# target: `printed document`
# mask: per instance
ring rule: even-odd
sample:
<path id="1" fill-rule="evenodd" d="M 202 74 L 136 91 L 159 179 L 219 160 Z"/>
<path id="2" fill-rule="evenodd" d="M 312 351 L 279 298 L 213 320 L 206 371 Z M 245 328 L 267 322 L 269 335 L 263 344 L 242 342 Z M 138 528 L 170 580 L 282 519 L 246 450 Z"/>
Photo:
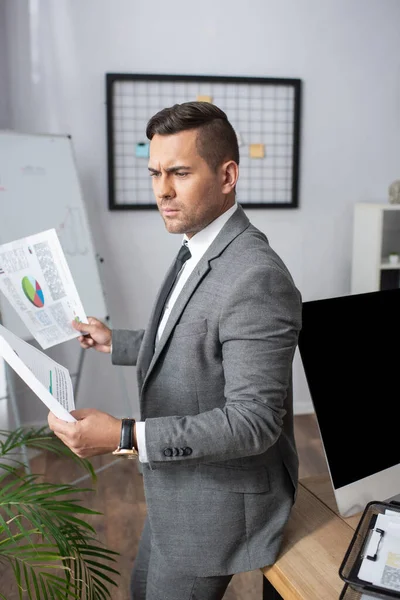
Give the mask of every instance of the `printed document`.
<path id="1" fill-rule="evenodd" d="M 358 578 L 362 580 L 384 588 L 400 591 L 400 513 L 388 510 L 386 513 L 378 514 L 374 525 L 369 531 L 363 553 L 363 559 L 358 574 Z"/>
<path id="2" fill-rule="evenodd" d="M 87 323 L 88 321 L 55 229 L 51 229 L 44 232 L 17 240 L 0 246 L 0 289 L 16 311 L 34 338 L 44 350 L 65 341 L 78 337 L 80 333 L 73 329 L 71 322 L 75 320 Z"/>
<path id="3" fill-rule="evenodd" d="M 75 407 L 72 381 L 68 369 L 59 364 L 42 352 L 20 338 L 0 324 L 0 355 L 25 382 L 47 407 L 53 413 L 62 420 L 72 422 L 77 420 L 70 413 Z"/>

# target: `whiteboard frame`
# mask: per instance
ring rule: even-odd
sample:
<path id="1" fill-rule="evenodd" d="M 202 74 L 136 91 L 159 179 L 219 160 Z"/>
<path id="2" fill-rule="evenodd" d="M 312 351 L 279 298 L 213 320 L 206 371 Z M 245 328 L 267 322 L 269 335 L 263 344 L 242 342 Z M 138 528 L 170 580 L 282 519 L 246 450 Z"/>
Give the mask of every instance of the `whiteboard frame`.
<path id="1" fill-rule="evenodd" d="M 86 255 L 91 267 L 97 269 L 94 275 L 96 284 L 93 288 L 97 294 L 97 301 L 93 303 L 97 309 L 91 309 L 86 300 L 84 291 L 78 289 L 85 309 L 89 315 L 95 314 L 102 320 L 109 323 L 110 319 L 102 278 L 100 272 L 99 265 L 104 259 L 100 256 L 95 247 L 85 200 L 83 193 L 72 136 L 68 134 L 36 133 L 6 129 L 0 129 L 0 135 L 24 138 L 53 141 L 52 140 L 64 142 L 68 145 L 68 158 L 72 163 L 71 179 L 74 195 L 71 199 L 76 201 L 64 206 L 72 211 L 79 211 L 79 216 L 82 220 L 82 228 L 87 234 L 84 243 L 86 247 L 82 255 Z M 24 340 L 31 340 L 32 336 L 8 301 L 0 295 L 0 311 L 2 311 L 2 323 Z M 75 281 L 74 272 L 74 254 L 80 254 L 79 250 L 71 254 L 71 259 L 65 249 L 62 238 L 60 240 L 68 263 Z M 0 244 L 6 243 L 31 235 L 34 231 L 27 233 L 22 232 L 18 237 L 14 236 L 10 239 L 4 239 L 0 227 Z M 7 178 L 5 173 L 2 184 L 5 188 L 4 194 L 8 193 L 7 184 Z M 43 226 L 43 230 L 55 226 L 53 222 L 48 226 Z M 32 157 L 32 164 L 36 164 L 36 157 Z M 78 195 L 74 194 L 77 189 Z M 28 166 L 34 170 L 35 167 Z"/>

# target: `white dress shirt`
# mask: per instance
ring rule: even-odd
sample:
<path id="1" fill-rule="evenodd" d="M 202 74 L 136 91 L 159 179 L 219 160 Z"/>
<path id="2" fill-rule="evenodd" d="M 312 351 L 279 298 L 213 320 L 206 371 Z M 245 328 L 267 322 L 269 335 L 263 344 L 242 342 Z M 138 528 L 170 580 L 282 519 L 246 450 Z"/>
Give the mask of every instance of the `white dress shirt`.
<path id="1" fill-rule="evenodd" d="M 178 275 L 173 288 L 166 302 L 163 315 L 158 328 L 156 338 L 156 345 L 162 334 L 173 307 L 178 297 L 190 275 L 202 257 L 230 217 L 233 215 L 237 208 L 237 202 L 233 206 L 209 224 L 209 225 L 189 239 L 184 235 L 182 243 L 187 243 L 189 249 L 191 253 L 191 258 L 186 261 Z M 148 462 L 145 439 L 145 421 L 136 422 L 136 436 L 140 462 Z"/>

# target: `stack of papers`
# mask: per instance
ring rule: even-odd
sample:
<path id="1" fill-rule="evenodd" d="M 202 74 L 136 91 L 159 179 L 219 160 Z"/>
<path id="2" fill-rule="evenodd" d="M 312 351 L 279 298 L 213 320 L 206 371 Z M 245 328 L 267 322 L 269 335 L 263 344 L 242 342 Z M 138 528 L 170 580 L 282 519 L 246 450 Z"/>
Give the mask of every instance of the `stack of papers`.
<path id="1" fill-rule="evenodd" d="M 34 339 L 45 349 L 82 335 L 72 327 L 72 321 L 76 320 L 84 323 L 88 321 L 55 229 L 20 239 L 0 246 L 0 290 L 6 297 L 27 327 Z M 0 324 L 0 358 L 3 358 L 57 417 L 66 421 L 77 421 L 69 412 L 75 408 L 72 381 L 67 369 L 30 344 L 21 339 L 5 327 Z"/>

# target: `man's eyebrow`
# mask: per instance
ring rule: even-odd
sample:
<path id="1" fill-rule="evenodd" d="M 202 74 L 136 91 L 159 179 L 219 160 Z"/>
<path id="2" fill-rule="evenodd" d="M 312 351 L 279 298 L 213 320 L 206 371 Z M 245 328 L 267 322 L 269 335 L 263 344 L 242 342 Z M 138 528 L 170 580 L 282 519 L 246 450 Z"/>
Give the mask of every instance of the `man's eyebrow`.
<path id="1" fill-rule="evenodd" d="M 188 166 L 182 165 L 178 165 L 176 166 L 170 167 L 164 170 L 168 173 L 173 173 L 177 171 L 184 170 L 190 170 L 190 167 Z M 148 167 L 148 170 L 153 173 L 159 173 L 160 171 L 151 167 Z"/>

